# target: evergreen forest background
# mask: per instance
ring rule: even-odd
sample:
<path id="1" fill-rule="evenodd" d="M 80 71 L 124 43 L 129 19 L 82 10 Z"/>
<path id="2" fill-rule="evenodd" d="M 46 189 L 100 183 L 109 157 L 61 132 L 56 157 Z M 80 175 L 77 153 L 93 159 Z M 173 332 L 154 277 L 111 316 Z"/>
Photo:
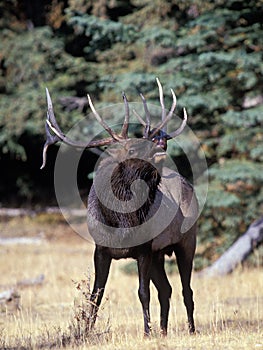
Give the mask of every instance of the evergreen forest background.
<path id="1" fill-rule="evenodd" d="M 201 216 L 199 238 L 202 248 L 199 252 L 203 264 L 217 257 L 243 233 L 252 221 L 260 217 L 263 211 L 263 11 L 263 0 L 195 0 L 132 0 L 128 1 L 108 0 L 89 1 L 81 0 L 0 0 L 0 138 L 0 206 L 39 206 L 56 204 L 53 186 L 53 171 L 57 147 L 52 147 L 49 152 L 49 160 L 45 170 L 40 171 L 42 148 L 45 136 L 44 124 L 46 109 L 45 86 L 49 88 L 62 130 L 67 130 L 82 116 L 87 114 L 87 91 L 93 96 L 97 107 L 121 102 L 121 91 L 126 91 L 130 101 L 138 101 L 138 91 L 143 92 L 148 101 L 156 104 L 159 98 L 154 77 L 158 76 L 164 87 L 167 105 L 171 102 L 170 88 L 174 89 L 178 99 L 178 115 L 184 105 L 190 117 L 189 125 L 199 139 L 206 156 L 209 172 L 209 191 L 206 204 Z M 91 184 L 89 174 L 92 170 L 84 159 L 84 165 L 80 165 L 80 186 L 86 194 Z M 186 176 L 184 155 L 176 148 L 169 150 L 179 168 Z M 88 151 L 84 158 L 91 159 Z"/>

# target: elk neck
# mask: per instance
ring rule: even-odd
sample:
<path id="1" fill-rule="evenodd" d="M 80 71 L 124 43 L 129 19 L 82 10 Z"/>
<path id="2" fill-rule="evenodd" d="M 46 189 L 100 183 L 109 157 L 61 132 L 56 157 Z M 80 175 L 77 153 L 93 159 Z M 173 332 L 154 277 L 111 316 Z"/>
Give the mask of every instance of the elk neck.
<path id="1" fill-rule="evenodd" d="M 161 176 L 156 168 L 150 163 L 142 159 L 130 158 L 116 164 L 112 173 L 111 180 L 111 188 L 114 195 L 119 201 L 127 202 L 133 200 L 139 202 L 143 195 L 147 198 L 142 205 L 138 206 L 138 209 L 133 211 L 124 213 L 122 212 L 114 211 L 108 208 L 102 203 L 100 201 L 100 209 L 105 218 L 107 218 L 108 224 L 114 227 L 133 227 L 142 224 L 145 220 L 152 204 L 154 203 L 159 184 L 161 180 Z M 143 186 L 135 191 L 132 185 L 137 181 L 135 180 L 142 180 Z M 102 168 L 101 171 L 107 171 L 107 166 Z M 143 191 L 147 191 L 146 195 Z"/>

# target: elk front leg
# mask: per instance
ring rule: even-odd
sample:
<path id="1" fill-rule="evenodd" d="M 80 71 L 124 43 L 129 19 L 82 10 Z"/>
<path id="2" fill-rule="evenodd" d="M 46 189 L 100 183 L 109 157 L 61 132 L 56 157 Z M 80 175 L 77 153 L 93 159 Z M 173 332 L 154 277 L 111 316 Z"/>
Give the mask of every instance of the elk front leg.
<path id="1" fill-rule="evenodd" d="M 96 246 L 94 255 L 95 275 L 95 279 L 93 289 L 90 300 L 91 304 L 91 315 L 89 324 L 87 326 L 87 330 L 91 330 L 94 326 L 97 316 L 98 311 L 104 292 L 108 276 L 111 263 L 111 258 L 104 247 Z"/>
<path id="2" fill-rule="evenodd" d="M 145 255 L 141 255 L 137 260 L 138 267 L 139 281 L 139 288 L 138 293 L 140 301 L 142 305 L 144 322 L 144 335 L 149 337 L 150 333 L 150 314 L 149 310 L 150 296 L 150 290 L 149 286 L 150 282 L 150 273 L 152 257 L 150 252 L 149 254 Z"/>

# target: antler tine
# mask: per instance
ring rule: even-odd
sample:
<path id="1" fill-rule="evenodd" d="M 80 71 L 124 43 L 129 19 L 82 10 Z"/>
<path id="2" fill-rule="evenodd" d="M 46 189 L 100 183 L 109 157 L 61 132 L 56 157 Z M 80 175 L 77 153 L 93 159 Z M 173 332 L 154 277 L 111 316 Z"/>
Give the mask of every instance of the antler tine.
<path id="1" fill-rule="evenodd" d="M 56 120 L 54 113 L 52 101 L 48 90 L 46 87 L 46 95 L 48 108 L 47 109 L 47 120 L 51 122 L 51 124 L 61 133 L 59 134 L 63 134 Z"/>
<path id="2" fill-rule="evenodd" d="M 185 108 L 183 108 L 184 116 L 184 118 L 182 122 L 180 127 L 175 131 L 169 134 L 171 138 L 173 138 L 181 134 L 185 127 L 187 123 L 187 113 Z"/>
<path id="3" fill-rule="evenodd" d="M 146 121 L 144 133 L 144 137 L 148 138 L 147 137 L 149 136 L 151 124 L 151 119 L 150 112 L 149 112 L 146 100 L 143 94 L 141 93 L 140 92 L 140 96 L 142 100 L 144 108 L 146 119 Z"/>
<path id="4" fill-rule="evenodd" d="M 137 111 L 133 109 L 133 112 L 141 124 L 145 127 L 146 127 L 146 123 L 145 122 L 142 118 L 137 112 Z"/>
<path id="5" fill-rule="evenodd" d="M 44 168 L 46 164 L 47 154 L 47 150 L 49 146 L 50 145 L 46 142 L 44 145 L 42 155 L 42 164 L 40 168 L 40 170 L 44 169 Z"/>
<path id="6" fill-rule="evenodd" d="M 156 79 L 158 86 L 159 90 L 159 94 L 160 102 L 162 110 L 162 120 L 163 122 L 166 117 L 166 112 L 164 104 L 164 102 L 163 89 L 161 84 L 158 78 L 156 78 Z"/>
<path id="7" fill-rule="evenodd" d="M 173 113 L 176 107 L 176 96 L 172 88 L 171 91 L 173 98 L 173 103 L 171 108 L 167 116 L 165 116 L 165 118 L 162 118 L 162 121 L 154 130 L 150 136 L 150 138 L 154 137 L 160 130 L 164 128 L 164 127 L 172 117 L 173 115 Z M 163 105 L 162 107 L 162 117 L 163 117 L 164 113 L 163 115 Z M 160 81 L 158 85 L 161 86 L 160 83 Z M 161 98 L 160 96 L 160 100 L 161 102 Z M 162 89 L 161 90 L 162 92 Z"/>
<path id="8" fill-rule="evenodd" d="M 57 123 L 54 115 L 52 101 L 48 90 L 46 87 L 46 93 L 48 109 L 47 112 L 47 117 L 45 125 L 46 137 L 46 141 L 44 145 L 43 150 L 42 158 L 43 160 L 40 169 L 44 168 L 46 164 L 47 155 L 47 151 L 49 146 L 56 143 L 60 141 L 61 139 L 57 134 L 53 135 L 50 132 L 50 124 L 53 123 L 57 128 L 60 133 L 61 131 Z"/>
<path id="9" fill-rule="evenodd" d="M 114 140 L 119 141 L 122 139 L 111 129 L 101 117 L 96 110 L 92 102 L 90 95 L 89 94 L 87 95 L 89 104 L 92 111 L 94 115 L 97 120 L 101 125 L 108 133 Z"/>
<path id="10" fill-rule="evenodd" d="M 125 117 L 121 132 L 121 137 L 125 138 L 126 140 L 128 137 L 129 121 L 130 117 L 129 106 L 127 98 L 124 92 L 123 91 L 122 95 L 125 107 Z"/>
<path id="11" fill-rule="evenodd" d="M 49 126 L 50 122 L 49 121 L 49 115 L 47 111 L 47 119 L 45 125 L 46 137 L 46 141 L 43 148 L 42 160 L 43 158 L 42 164 L 40 168 L 41 170 L 45 167 L 46 163 L 47 155 L 47 151 L 49 146 L 56 143 L 60 141 L 60 139 L 57 135 L 53 135 L 50 133 Z"/>
<path id="12" fill-rule="evenodd" d="M 176 107 L 177 101 L 176 96 L 173 90 L 174 89 L 171 89 L 171 93 L 173 97 L 173 103 L 171 108 L 168 114 L 167 118 L 171 118 L 173 114 Z"/>

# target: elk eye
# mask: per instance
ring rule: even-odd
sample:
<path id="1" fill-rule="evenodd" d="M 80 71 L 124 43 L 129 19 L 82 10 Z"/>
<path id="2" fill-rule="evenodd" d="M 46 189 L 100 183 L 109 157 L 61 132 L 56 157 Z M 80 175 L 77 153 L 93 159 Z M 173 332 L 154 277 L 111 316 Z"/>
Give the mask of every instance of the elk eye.
<path id="1" fill-rule="evenodd" d="M 133 155 L 135 151 L 134 149 L 131 149 L 128 151 L 129 155 Z"/>

